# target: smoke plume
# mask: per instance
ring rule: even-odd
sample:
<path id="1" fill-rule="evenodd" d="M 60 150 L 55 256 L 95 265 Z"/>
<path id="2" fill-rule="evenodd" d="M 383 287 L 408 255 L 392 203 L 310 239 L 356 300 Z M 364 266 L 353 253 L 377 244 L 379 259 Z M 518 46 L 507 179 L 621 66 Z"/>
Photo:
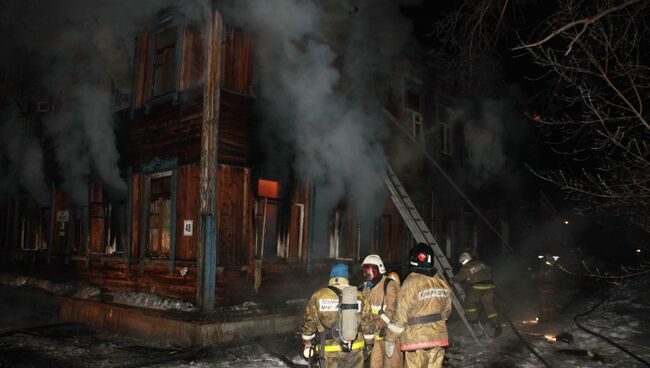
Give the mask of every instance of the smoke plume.
<path id="1" fill-rule="evenodd" d="M 116 147 L 110 89 L 126 95 L 130 94 L 135 36 L 141 31 L 149 30 L 157 12 L 170 7 L 176 7 L 180 18 L 190 22 L 200 22 L 210 8 L 209 1 L 152 0 L 140 1 L 119 0 L 107 2 L 101 1 L 67 0 L 44 2 L 11 0 L 3 2 L 3 11 L 0 15 L 0 32 L 4 46 L 0 51 L 0 71 L 4 71 L 8 79 L 20 86 L 14 91 L 9 88 L 7 101 L 24 99 L 23 105 L 35 104 L 37 96 L 26 96 L 20 92 L 27 86 L 36 89 L 37 95 L 48 96 L 53 102 L 53 110 L 43 115 L 44 138 L 53 144 L 56 162 L 63 175 L 63 187 L 78 204 L 87 202 L 88 176 L 92 174 L 100 179 L 114 193 L 123 193 L 126 187 L 117 165 L 119 154 Z M 42 152 L 35 138 L 23 126 L 23 130 L 3 129 L 3 139 L 12 142 L 31 141 L 31 145 L 16 144 L 15 151 L 4 155 L 14 169 L 10 172 L 21 178 L 20 182 L 36 199 L 42 196 L 43 186 L 28 183 L 23 178 L 39 178 L 38 183 L 43 183 Z M 3 126 L 13 123 L 3 119 Z"/>
<path id="2" fill-rule="evenodd" d="M 312 180 L 316 185 L 316 201 L 315 238 L 318 243 L 325 242 L 327 219 L 333 209 L 343 201 L 349 205 L 349 209 L 362 223 L 369 224 L 383 210 L 386 194 L 381 175 L 385 167 L 386 158 L 380 143 L 386 131 L 380 112 L 387 98 L 389 76 L 392 64 L 403 51 L 409 36 L 409 28 L 406 20 L 400 16 L 398 1 L 379 0 L 322 2 L 290 0 L 264 1 L 227 1 L 226 12 L 229 19 L 253 34 L 259 67 L 260 95 L 265 102 L 263 110 L 266 118 L 261 133 L 271 165 L 278 167 L 290 164 L 300 177 Z"/>

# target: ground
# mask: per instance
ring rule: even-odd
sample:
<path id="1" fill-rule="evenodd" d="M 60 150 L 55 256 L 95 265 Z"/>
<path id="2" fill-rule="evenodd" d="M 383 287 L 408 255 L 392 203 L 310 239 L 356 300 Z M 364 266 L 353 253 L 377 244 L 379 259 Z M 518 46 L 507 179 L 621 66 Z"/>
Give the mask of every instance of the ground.
<path id="1" fill-rule="evenodd" d="M 58 319 L 49 294 L 41 290 L 25 287 L 1 286 L 0 291 L 0 367 L 194 367 L 294 367 L 307 365 L 299 356 L 301 349 L 295 335 L 289 334 L 202 348 L 189 349 L 153 343 L 93 330 L 83 325 L 64 323 Z M 536 317 L 535 304 L 524 298 L 514 301 L 506 296 L 509 316 L 524 338 L 554 367 L 641 367 L 646 366 L 599 338 L 579 329 L 573 321 L 574 315 L 591 309 L 605 299 L 594 312 L 578 320 L 586 327 L 610 338 L 648 362 L 650 355 L 650 276 L 614 284 L 600 284 L 573 295 L 557 323 L 528 323 Z M 541 361 L 534 357 L 512 330 L 505 327 L 503 335 L 497 339 L 481 337 L 482 347 L 476 345 L 460 321 L 453 320 L 449 325 L 452 346 L 448 350 L 448 367 L 543 367 Z M 554 336 L 561 332 L 570 332 L 575 342 L 571 345 L 561 342 L 549 343 L 544 337 L 545 333 Z"/>

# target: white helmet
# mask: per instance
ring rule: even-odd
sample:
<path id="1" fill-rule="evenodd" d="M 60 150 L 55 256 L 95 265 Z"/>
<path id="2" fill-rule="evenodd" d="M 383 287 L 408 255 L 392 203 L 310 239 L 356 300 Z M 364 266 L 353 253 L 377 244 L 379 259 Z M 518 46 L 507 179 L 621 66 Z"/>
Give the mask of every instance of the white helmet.
<path id="1" fill-rule="evenodd" d="M 386 269 L 382 260 L 378 255 L 371 254 L 364 258 L 362 265 L 362 267 L 365 265 L 372 265 L 377 266 L 380 273 L 380 274 L 384 274 L 386 273 Z"/>
<path id="2" fill-rule="evenodd" d="M 471 255 L 465 252 L 466 253 L 462 253 L 459 257 L 459 262 L 461 265 L 465 265 L 467 263 L 472 260 L 472 259 Z"/>

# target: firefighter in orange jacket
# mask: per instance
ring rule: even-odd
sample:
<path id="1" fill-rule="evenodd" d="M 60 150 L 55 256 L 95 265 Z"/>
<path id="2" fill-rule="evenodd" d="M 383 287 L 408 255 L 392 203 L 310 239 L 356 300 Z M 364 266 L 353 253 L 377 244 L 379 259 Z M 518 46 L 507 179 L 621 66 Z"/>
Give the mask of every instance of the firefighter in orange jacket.
<path id="1" fill-rule="evenodd" d="M 459 263 L 463 266 L 453 278 L 455 282 L 465 284 L 466 291 L 465 304 L 465 310 L 467 318 L 470 322 L 478 322 L 479 318 L 478 307 L 481 303 L 484 312 L 494 330 L 494 336 L 497 337 L 501 334 L 501 325 L 496 307 L 495 294 L 496 285 L 492 282 L 492 272 L 490 266 L 477 260 L 473 260 L 471 256 L 467 253 L 462 253 L 459 258 Z"/>
<path id="2" fill-rule="evenodd" d="M 385 357 L 384 340 L 386 327 L 394 317 L 397 301 L 397 295 L 400 288 L 399 283 L 386 275 L 386 269 L 381 258 L 377 255 L 369 255 L 363 260 L 362 269 L 366 280 L 363 287 L 363 295 L 371 307 L 375 325 L 375 343 L 370 354 L 370 368 L 398 368 L 402 367 L 402 363 L 401 354 L 394 354 L 391 358 Z"/>
<path id="3" fill-rule="evenodd" d="M 305 358 L 310 359 L 314 353 L 314 348 L 317 344 L 321 360 L 321 368 L 362 368 L 364 360 L 364 348 L 366 344 L 372 345 L 374 341 L 374 327 L 370 305 L 364 299 L 361 291 L 354 287 L 349 285 L 349 277 L 348 266 L 344 264 L 337 264 L 331 270 L 328 288 L 322 288 L 312 295 L 307 305 L 301 330 L 303 342 L 305 348 L 304 353 Z M 352 331 L 352 336 L 346 339 L 346 331 Z M 345 299 L 352 294 L 352 301 Z"/>
<path id="4" fill-rule="evenodd" d="M 434 252 L 427 243 L 420 243 L 411 250 L 409 262 L 411 272 L 403 283 L 398 295 L 397 308 L 394 320 L 389 324 L 385 343 L 386 356 L 391 357 L 395 352 L 395 343 L 399 337 L 400 343 L 400 349 L 405 352 L 406 368 L 419 368 L 423 367 L 438 368 L 442 367 L 445 352 L 444 347 L 449 346 L 446 322 L 450 315 L 452 310 L 451 288 L 434 267 Z"/>

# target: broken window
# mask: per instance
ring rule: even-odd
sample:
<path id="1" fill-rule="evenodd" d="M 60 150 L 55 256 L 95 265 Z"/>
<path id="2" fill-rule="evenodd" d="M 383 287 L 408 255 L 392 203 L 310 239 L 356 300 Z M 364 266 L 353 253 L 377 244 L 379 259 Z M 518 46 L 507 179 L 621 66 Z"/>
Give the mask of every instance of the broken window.
<path id="1" fill-rule="evenodd" d="M 170 171 L 168 176 L 154 177 L 150 178 L 148 232 L 147 255 L 151 257 L 160 258 L 168 258 L 170 249 L 171 239 L 172 201 L 172 178 Z"/>
<path id="2" fill-rule="evenodd" d="M 153 58 L 153 98 L 164 95 L 175 90 L 176 80 L 176 66 L 177 62 L 176 58 L 177 38 L 177 27 L 174 25 L 167 25 L 166 27 L 156 32 L 154 38 L 154 42 L 155 48 Z"/>
<path id="3" fill-rule="evenodd" d="M 451 144 L 451 131 L 449 126 L 445 124 L 441 123 L 439 124 L 440 152 L 441 152 L 450 156 L 452 151 Z"/>
<path id="4" fill-rule="evenodd" d="M 280 212 L 280 185 L 278 181 L 259 179 L 257 185 L 256 218 L 256 241 L 257 257 L 267 259 L 279 256 L 278 241 L 278 231 Z"/>

